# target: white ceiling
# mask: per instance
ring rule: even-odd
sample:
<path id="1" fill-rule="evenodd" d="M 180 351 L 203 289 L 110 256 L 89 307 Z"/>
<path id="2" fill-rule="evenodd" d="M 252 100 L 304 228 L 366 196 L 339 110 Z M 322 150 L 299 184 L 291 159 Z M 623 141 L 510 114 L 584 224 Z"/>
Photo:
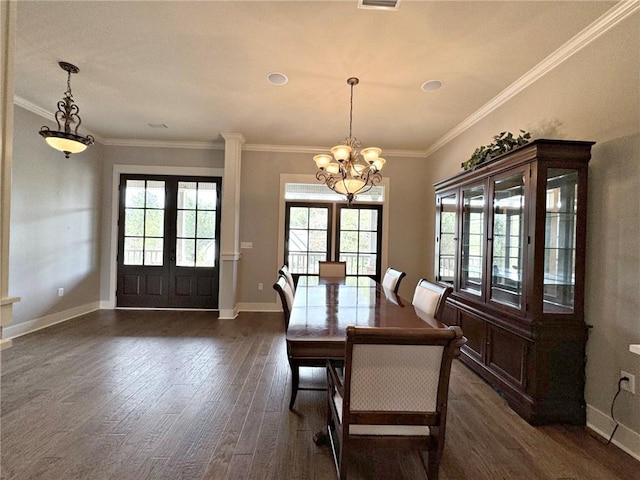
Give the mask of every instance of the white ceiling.
<path id="1" fill-rule="evenodd" d="M 330 146 L 347 136 L 349 124 L 349 89 L 345 79 L 356 75 L 361 81 L 354 91 L 353 134 L 365 145 L 375 145 L 385 149 L 423 152 L 614 6 L 616 2 L 580 1 L 467 1 L 402 1 L 397 12 L 357 9 L 358 0 L 322 2 L 302 1 L 163 1 L 124 2 L 120 1 L 18 1 L 17 37 L 15 56 L 15 92 L 21 104 L 53 113 L 66 88 L 66 73 L 56 64 L 62 60 L 78 65 L 80 73 L 71 77 L 72 91 L 83 121 L 81 126 L 109 144 L 125 140 L 169 142 L 219 142 L 219 132 L 243 133 L 248 143 L 287 146 Z M 285 86 L 270 86 L 265 77 L 272 72 L 283 72 L 290 80 Z M 443 89 L 426 93 L 420 89 L 423 82 L 434 79 L 444 81 Z M 148 124 L 167 124 L 167 129 L 150 128 Z M 43 120 L 43 124 L 55 127 L 55 122 Z"/>

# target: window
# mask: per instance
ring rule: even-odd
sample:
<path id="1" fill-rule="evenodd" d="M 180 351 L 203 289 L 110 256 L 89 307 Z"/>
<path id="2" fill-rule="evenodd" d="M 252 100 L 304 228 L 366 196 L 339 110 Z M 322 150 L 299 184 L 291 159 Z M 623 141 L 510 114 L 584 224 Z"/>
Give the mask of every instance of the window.
<path id="1" fill-rule="evenodd" d="M 380 279 L 380 270 L 379 249 L 381 230 L 381 206 L 353 206 L 349 208 L 343 205 L 338 205 L 338 234 L 337 255 L 338 261 L 345 261 L 347 265 L 347 275 L 365 275 Z"/>
<path id="2" fill-rule="evenodd" d="M 286 212 L 285 253 L 286 262 L 292 275 L 309 274 L 318 274 L 318 262 L 328 260 L 330 249 L 330 236 L 332 205 L 328 204 L 308 204 L 288 203 Z"/>
<path id="3" fill-rule="evenodd" d="M 345 205 L 307 202 L 286 202 L 284 258 L 293 275 L 318 275 L 318 261 L 335 260 L 347 262 L 347 275 L 370 276 L 380 281 L 381 257 L 382 205 L 355 205 L 349 208 Z"/>

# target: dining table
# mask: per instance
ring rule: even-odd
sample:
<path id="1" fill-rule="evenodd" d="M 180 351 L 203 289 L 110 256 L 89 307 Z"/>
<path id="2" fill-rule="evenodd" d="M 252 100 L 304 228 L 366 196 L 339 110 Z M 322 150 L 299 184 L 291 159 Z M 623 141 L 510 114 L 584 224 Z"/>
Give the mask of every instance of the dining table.
<path id="1" fill-rule="evenodd" d="M 287 351 L 290 361 L 316 359 L 320 361 L 331 359 L 343 359 L 345 353 L 346 331 L 347 325 L 375 327 L 416 328 L 448 328 L 431 315 L 416 308 L 410 302 L 402 298 L 373 279 L 367 276 L 326 277 L 310 276 L 302 276 L 298 279 L 286 334 Z"/>

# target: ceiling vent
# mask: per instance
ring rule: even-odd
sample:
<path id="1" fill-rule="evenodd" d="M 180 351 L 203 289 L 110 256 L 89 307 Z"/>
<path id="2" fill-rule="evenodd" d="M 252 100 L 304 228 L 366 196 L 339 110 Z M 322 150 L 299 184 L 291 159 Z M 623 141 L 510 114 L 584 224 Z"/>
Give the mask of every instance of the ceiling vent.
<path id="1" fill-rule="evenodd" d="M 387 10 L 394 11 L 398 10 L 400 0 L 358 0 L 358 8 L 364 9 Z"/>

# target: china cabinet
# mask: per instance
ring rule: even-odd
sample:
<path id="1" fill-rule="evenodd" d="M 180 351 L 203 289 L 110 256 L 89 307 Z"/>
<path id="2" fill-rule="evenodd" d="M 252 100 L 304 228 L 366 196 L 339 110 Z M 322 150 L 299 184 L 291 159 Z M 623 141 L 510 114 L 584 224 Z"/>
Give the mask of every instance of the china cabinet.
<path id="1" fill-rule="evenodd" d="M 468 341 L 462 352 L 461 360 L 497 389 L 515 411 L 532 424 L 565 422 L 585 424 L 584 378 L 587 326 L 584 321 L 585 247 L 588 163 L 593 142 L 554 140 L 536 140 L 502 156 L 436 184 L 436 228 L 435 279 L 454 288 L 445 308 L 444 323 L 460 325 Z"/>

